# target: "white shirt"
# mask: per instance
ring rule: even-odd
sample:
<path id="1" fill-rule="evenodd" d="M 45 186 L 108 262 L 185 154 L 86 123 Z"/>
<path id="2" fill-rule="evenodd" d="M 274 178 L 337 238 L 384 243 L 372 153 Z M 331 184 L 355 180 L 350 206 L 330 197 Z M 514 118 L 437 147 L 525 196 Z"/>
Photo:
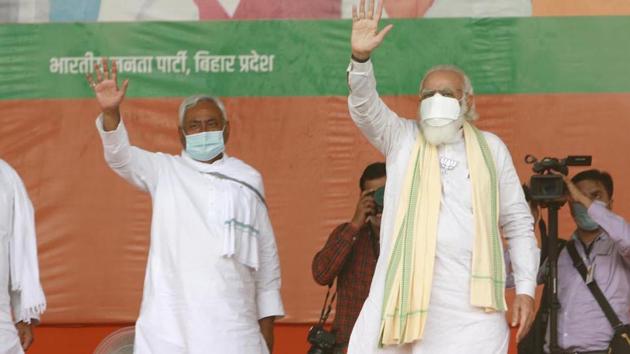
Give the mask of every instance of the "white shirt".
<path id="1" fill-rule="evenodd" d="M 381 228 L 381 256 L 377 264 L 369 296 L 355 325 L 350 342 L 349 354 L 390 353 L 454 353 L 466 347 L 466 353 L 490 354 L 507 352 L 509 332 L 503 313 L 485 313 L 482 309 L 471 307 L 469 290 L 474 231 L 474 221 L 472 212 L 471 187 L 463 138 L 452 144 L 439 146 L 439 156 L 443 160 L 441 177 L 442 194 L 439 218 L 435 266 L 429 312 L 423 340 L 405 346 L 377 348 L 380 326 L 385 278 L 388 264 L 395 218 L 405 174 L 419 128 L 416 121 L 400 118 L 386 106 L 378 96 L 371 62 L 363 63 L 352 62 L 349 74 L 350 95 L 349 106 L 352 118 L 371 143 L 386 156 L 387 179 Z M 495 161 L 499 182 L 500 227 L 508 242 L 517 294 L 535 295 L 539 253 L 533 231 L 533 221 L 507 147 L 494 134 L 483 132 Z"/>
<path id="2" fill-rule="evenodd" d="M 266 211 L 262 223 L 256 226 L 261 231 L 257 241 L 258 271 L 238 261 L 236 257 L 224 257 L 226 199 L 238 200 L 242 197 L 226 193 L 241 193 L 244 187 L 234 182 L 220 179 L 200 172 L 199 168 L 210 166 L 217 172 L 225 172 L 226 167 L 236 165 L 250 180 L 258 178 L 255 186 L 262 194 L 262 180 L 256 171 L 238 159 L 226 156 L 211 164 L 200 163 L 187 157 L 148 152 L 130 145 L 123 122 L 115 131 L 104 132 L 100 116 L 96 123 L 103 141 L 106 160 L 112 169 L 133 185 L 150 193 L 153 201 L 153 212 L 151 238 L 142 304 L 136 325 L 135 354 L 204 354 L 209 352 L 243 354 L 267 354 L 268 350 L 258 323 L 261 318 L 284 315 L 280 294 L 280 268 L 274 236 Z M 231 175 L 234 179 L 244 177 Z"/>
<path id="3" fill-rule="evenodd" d="M 13 192 L 17 188 L 24 188 L 20 181 L 16 180 L 17 173 L 4 161 L 0 159 L 0 354 L 19 354 L 23 353 L 14 322 L 18 322 L 21 304 L 21 292 L 11 290 L 10 280 L 11 268 L 10 256 L 11 258 L 10 244 L 14 236 L 14 225 L 16 218 L 24 217 L 29 219 L 21 221 L 35 223 L 31 215 L 22 215 L 15 212 L 15 198 L 20 198 Z M 23 200 L 22 203 L 32 206 L 30 200 Z M 39 316 L 33 316 L 32 319 L 39 320 Z M 36 254 L 36 249 L 31 251 Z M 22 195 L 26 196 L 26 192 Z"/>

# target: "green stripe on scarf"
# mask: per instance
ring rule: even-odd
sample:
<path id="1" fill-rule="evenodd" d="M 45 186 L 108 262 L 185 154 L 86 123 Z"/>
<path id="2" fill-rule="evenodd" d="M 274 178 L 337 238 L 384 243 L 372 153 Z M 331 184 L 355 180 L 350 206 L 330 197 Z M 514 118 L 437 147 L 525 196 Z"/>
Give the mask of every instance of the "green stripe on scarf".
<path id="1" fill-rule="evenodd" d="M 437 229 L 441 196 L 441 177 L 437 147 L 428 144 L 420 133 L 409 162 L 401 191 L 399 208 L 396 216 L 393 247 L 391 251 L 385 283 L 379 346 L 408 343 L 422 339 L 430 297 L 437 240 Z M 475 235 L 471 281 L 471 304 L 492 311 L 505 311 L 503 256 L 498 225 L 499 202 L 498 181 L 494 160 L 483 133 L 465 121 L 463 126 L 468 164 L 472 182 L 473 212 L 475 223 Z"/>

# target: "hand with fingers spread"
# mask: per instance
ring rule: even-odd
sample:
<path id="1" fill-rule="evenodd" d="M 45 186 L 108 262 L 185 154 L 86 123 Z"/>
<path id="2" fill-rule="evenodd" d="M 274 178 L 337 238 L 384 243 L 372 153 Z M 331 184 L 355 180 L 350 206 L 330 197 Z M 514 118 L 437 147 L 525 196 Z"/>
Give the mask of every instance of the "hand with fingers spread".
<path id="1" fill-rule="evenodd" d="M 362 193 L 356 208 L 355 213 L 351 221 L 351 222 L 355 227 L 360 228 L 367 222 L 369 216 L 374 215 L 376 210 L 376 204 L 373 195 L 374 190 L 366 190 L 362 192 Z"/>
<path id="2" fill-rule="evenodd" d="M 379 1 L 378 8 L 374 13 L 375 0 L 364 0 L 360 0 L 358 12 L 356 5 L 353 5 L 352 16 L 353 20 L 352 27 L 351 40 L 352 54 L 354 58 L 363 61 L 369 59 L 371 52 L 380 45 L 387 34 L 393 27 L 390 23 L 379 32 L 378 25 L 383 12 L 384 0 Z M 366 1 L 369 3 L 366 10 Z"/>
<path id="3" fill-rule="evenodd" d="M 89 73 L 86 78 L 90 86 L 95 92 L 96 98 L 104 117 L 103 126 L 106 131 L 114 130 L 118 126 L 120 119 L 120 106 L 125 96 L 128 85 L 128 80 L 125 80 L 120 88 L 118 87 L 117 76 L 117 66 L 116 61 L 112 61 L 111 70 L 107 58 L 103 58 L 101 65 L 95 64 L 94 68 L 96 79 Z"/>
<path id="4" fill-rule="evenodd" d="M 517 294 L 513 302 L 512 315 L 511 327 L 518 327 L 516 338 L 517 343 L 521 341 L 529 331 L 532 324 L 535 318 L 535 300 L 531 296 L 523 294 Z"/>

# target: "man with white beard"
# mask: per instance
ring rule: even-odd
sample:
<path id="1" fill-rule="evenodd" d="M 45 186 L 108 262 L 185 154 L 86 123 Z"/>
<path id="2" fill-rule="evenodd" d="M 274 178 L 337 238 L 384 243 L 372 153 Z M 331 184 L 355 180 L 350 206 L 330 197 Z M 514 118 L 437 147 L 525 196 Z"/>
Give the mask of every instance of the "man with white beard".
<path id="1" fill-rule="evenodd" d="M 387 179 L 381 230 L 381 251 L 368 297 L 353 330 L 348 352 L 352 354 L 392 353 L 429 354 L 502 354 L 508 352 L 509 332 L 506 321 L 505 278 L 501 233 L 507 238 L 517 294 L 512 305 L 511 326 L 518 326 L 517 341 L 527 333 L 534 317 L 534 300 L 539 253 L 533 231 L 533 221 L 507 147 L 497 136 L 477 129 L 473 124 L 477 117 L 472 86 L 464 72 L 454 66 L 438 66 L 428 71 L 421 83 L 418 121 L 402 119 L 389 109 L 378 96 L 370 55 L 392 28 L 390 24 L 379 32 L 378 25 L 384 3 L 375 10 L 374 0 L 361 0 L 359 10 L 354 9 L 351 41 L 352 59 L 348 72 L 350 92 L 349 107 L 352 118 L 370 142 L 386 156 Z"/>

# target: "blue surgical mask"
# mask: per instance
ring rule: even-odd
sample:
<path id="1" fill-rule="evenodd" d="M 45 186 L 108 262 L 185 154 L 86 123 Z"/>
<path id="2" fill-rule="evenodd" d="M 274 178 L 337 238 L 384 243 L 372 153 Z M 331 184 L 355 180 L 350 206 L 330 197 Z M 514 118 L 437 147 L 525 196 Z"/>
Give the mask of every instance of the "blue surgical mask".
<path id="1" fill-rule="evenodd" d="M 588 214 L 586 207 L 580 203 L 572 202 L 571 207 L 573 213 L 573 217 L 579 229 L 586 231 L 593 231 L 598 230 L 599 226 Z"/>
<path id="2" fill-rule="evenodd" d="M 224 145 L 223 130 L 218 131 L 211 131 L 188 135 L 185 136 L 186 140 L 186 152 L 194 159 L 200 161 L 209 161 L 213 159 L 223 152 L 224 152 Z"/>

